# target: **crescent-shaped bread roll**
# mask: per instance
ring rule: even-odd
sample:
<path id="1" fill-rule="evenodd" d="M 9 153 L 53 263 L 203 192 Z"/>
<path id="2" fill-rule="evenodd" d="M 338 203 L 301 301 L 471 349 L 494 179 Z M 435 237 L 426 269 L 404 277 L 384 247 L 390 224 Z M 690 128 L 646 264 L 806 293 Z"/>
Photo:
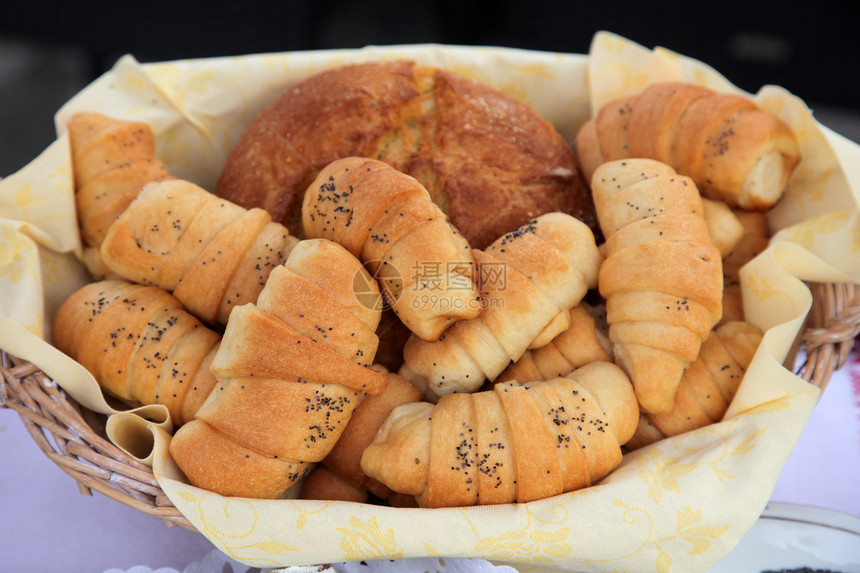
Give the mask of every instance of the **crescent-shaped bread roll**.
<path id="1" fill-rule="evenodd" d="M 589 228 L 573 217 L 560 213 L 549 213 L 538 218 L 514 232 L 499 238 L 485 251 L 473 250 L 479 273 L 483 309 L 478 317 L 458 322 L 449 328 L 438 342 L 428 342 L 411 335 L 404 348 L 404 363 L 399 373 L 432 400 L 447 393 L 476 391 L 487 379 L 492 381 L 513 361 L 517 361 L 536 339 L 551 340 L 568 326 L 570 309 L 578 304 L 589 290 L 597 286 L 597 276 L 603 257 Z"/>
<path id="2" fill-rule="evenodd" d="M 447 327 L 459 320 L 474 318 L 479 313 L 478 294 L 473 281 L 474 263 L 469 245 L 431 198 L 429 192 L 416 180 L 377 160 L 355 157 L 335 160 L 323 169 L 305 193 L 302 212 L 304 232 L 307 237 L 321 237 L 336 241 L 367 264 L 371 273 L 379 279 L 387 302 L 405 325 L 424 340 L 436 340 Z"/>
<path id="3" fill-rule="evenodd" d="M 524 502 L 545 498 L 591 485 L 611 471 L 622 459 L 621 447 L 634 433 L 638 418 L 638 407 L 629 380 L 617 366 L 607 362 L 596 362 L 572 372 L 568 377 L 524 385 L 514 382 L 498 384 L 491 390 L 469 394 L 452 394 L 442 397 L 435 406 L 425 402 L 403 404 L 394 409 L 362 456 L 361 465 L 363 472 L 397 492 L 415 496 L 420 507 L 444 507 Z"/>
<path id="4" fill-rule="evenodd" d="M 312 482 L 309 489 L 307 480 L 302 489 L 301 497 L 305 499 L 340 499 L 361 497 L 365 499 L 371 494 L 382 499 L 389 499 L 393 492 L 388 488 L 377 481 L 367 477 L 361 469 L 361 457 L 367 446 L 373 441 L 377 432 L 393 409 L 402 404 L 421 402 L 421 393 L 405 380 L 396 374 L 386 372 L 388 383 L 384 391 L 377 396 L 368 396 L 355 410 L 349 422 L 334 447 L 309 477 Z M 399 500 L 401 505 L 407 500 Z M 379 366 L 373 368 L 383 370 Z"/>
<path id="5" fill-rule="evenodd" d="M 281 264 L 297 241 L 282 225 L 272 222 L 270 216 L 262 209 L 247 210 L 217 197 L 196 185 L 180 179 L 172 179 L 146 185 L 110 227 L 100 248 L 100 254 L 105 266 L 118 275 L 135 282 L 157 286 L 171 292 L 191 312 L 209 324 L 225 324 L 233 307 L 254 302 L 263 288 L 272 269 Z"/>
<path id="6" fill-rule="evenodd" d="M 340 437 L 355 410 L 366 396 L 383 393 L 389 378 L 371 367 L 378 343 L 374 330 L 379 324 L 379 310 L 369 310 L 357 301 L 352 288 L 357 274 L 371 282 L 361 263 L 340 245 L 324 239 L 298 241 L 284 264 L 273 269 L 255 304 L 249 303 L 233 308 L 221 344 L 209 368 L 219 382 L 196 413 L 195 420 L 182 427 L 171 440 L 170 453 L 193 484 L 225 495 L 253 497 L 281 497 L 307 474 L 315 464 L 326 457 Z M 200 448 L 206 448 L 207 457 L 199 455 Z M 214 435 L 218 440 L 201 443 Z M 230 477 L 224 479 L 224 467 Z"/>
<path id="7" fill-rule="evenodd" d="M 721 421 L 736 392 L 762 338 L 761 330 L 746 322 L 734 321 L 718 326 L 703 343 L 698 357 L 686 370 L 677 389 L 672 410 L 659 414 L 642 413 L 635 434 L 625 446 L 629 450 L 637 449 L 665 438 L 690 431 Z"/>
<path id="8" fill-rule="evenodd" d="M 189 420 L 217 382 L 208 367 L 221 341 L 221 336 L 208 328 L 185 310 L 177 299 L 161 289 L 118 280 L 106 280 L 85 285 L 66 300 L 54 315 L 52 332 L 54 345 L 89 370 L 107 393 L 130 405 L 159 404 L 166 406 L 174 424 L 178 426 Z"/>
<path id="9" fill-rule="evenodd" d="M 645 87 L 641 92 L 608 102 L 581 128 L 577 138 L 576 149 L 584 175 L 590 181 L 599 164 L 623 158 L 650 158 L 670 165 L 683 175 L 691 177 L 705 198 L 725 201 L 730 207 L 764 211 L 774 205 L 784 193 L 789 180 L 801 159 L 798 140 L 788 125 L 774 115 L 761 109 L 751 100 L 739 95 L 719 93 L 704 87 L 684 82 L 658 82 Z"/>
<path id="10" fill-rule="evenodd" d="M 745 230 L 743 224 L 733 211 L 724 202 L 705 198 L 702 198 L 705 219 L 710 240 L 719 250 L 724 260 L 735 248 L 743 238 Z"/>
<path id="11" fill-rule="evenodd" d="M 754 211 L 735 210 L 734 214 L 741 224 L 743 229 L 743 234 L 741 238 L 729 254 L 724 257 L 723 265 L 724 281 L 723 306 L 723 317 L 720 324 L 732 321 L 741 321 L 745 319 L 740 274 L 741 268 L 767 248 L 770 238 L 769 225 L 765 214 Z"/>
<path id="12" fill-rule="evenodd" d="M 142 122 L 119 120 L 96 112 L 82 111 L 72 115 L 67 123 L 72 161 L 77 216 L 84 248 L 84 261 L 95 276 L 102 278 L 109 273 L 100 260 L 98 250 L 110 226 L 135 198 L 145 184 L 170 178 L 166 165 L 155 156 L 155 138 L 149 125 Z"/>
<path id="13" fill-rule="evenodd" d="M 607 304 L 607 318 L 614 359 L 630 376 L 643 410 L 656 413 L 669 411 L 683 371 L 696 358 L 701 344 L 722 315 L 722 269 L 720 252 L 710 241 L 698 190 L 690 178 L 679 175 L 668 165 L 650 159 L 628 159 L 604 163 L 594 174 L 592 185 L 599 220 L 607 241 L 604 247 L 606 259 L 600 269 L 599 289 Z"/>

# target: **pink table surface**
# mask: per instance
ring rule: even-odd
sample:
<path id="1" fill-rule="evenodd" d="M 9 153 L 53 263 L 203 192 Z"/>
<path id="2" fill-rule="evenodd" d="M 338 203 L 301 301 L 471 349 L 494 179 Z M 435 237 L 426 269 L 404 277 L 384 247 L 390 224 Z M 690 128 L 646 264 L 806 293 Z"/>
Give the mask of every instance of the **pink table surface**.
<path id="1" fill-rule="evenodd" d="M 31 572 L 100 573 L 110 569 L 125 570 L 141 564 L 152 569 L 171 568 L 181 572 L 188 564 L 200 561 L 214 548 L 201 534 L 178 527 L 168 527 L 159 519 L 138 512 L 97 493 L 91 497 L 80 494 L 75 482 L 41 452 L 13 410 L 1 409 L 0 414 L 0 537 L 0 572 Z M 860 349 L 858 345 L 849 363 L 832 378 L 775 487 L 771 501 L 801 504 L 832 509 L 860 517 L 860 482 L 856 479 L 860 472 Z"/>

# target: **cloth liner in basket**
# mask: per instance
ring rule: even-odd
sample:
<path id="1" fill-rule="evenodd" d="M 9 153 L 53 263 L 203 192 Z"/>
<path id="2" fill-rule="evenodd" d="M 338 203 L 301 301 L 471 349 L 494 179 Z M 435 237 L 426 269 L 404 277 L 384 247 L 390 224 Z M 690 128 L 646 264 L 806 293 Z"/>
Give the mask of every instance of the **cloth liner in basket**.
<path id="1" fill-rule="evenodd" d="M 594 487 L 527 504 L 453 509 L 398 509 L 355 503 L 227 498 L 188 485 L 166 452 L 172 425 L 159 405 L 122 411 L 106 401 L 88 372 L 46 343 L 51 314 L 65 297 L 90 279 L 76 257 L 80 252 L 65 122 L 74 111 L 89 110 L 150 123 L 156 135 L 157 153 L 172 173 L 212 190 L 228 151 L 257 111 L 288 86 L 315 72 L 343 63 L 384 58 L 409 58 L 473 76 L 531 104 L 572 143 L 578 127 L 605 101 L 660 80 L 687 80 L 729 92 L 743 93 L 706 65 L 663 49 L 650 50 L 611 33 L 598 33 L 587 56 L 494 48 L 417 45 L 192 60 L 140 65 L 129 55 L 67 103 L 55 116 L 59 138 L 28 166 L 0 183 L 0 290 L 0 349 L 34 364 L 86 409 L 108 415 L 106 431 L 112 442 L 152 469 L 159 487 L 188 523 L 236 561 L 260 567 L 423 557 L 478 557 L 528 570 L 543 568 L 583 571 L 703 571 L 728 554 L 757 519 L 817 399 L 820 390 L 781 366 L 804 323 L 813 298 L 805 283 L 860 283 L 860 228 L 857 209 L 860 184 L 860 147 L 818 124 L 804 103 L 781 88 L 767 86 L 753 96 L 760 105 L 790 123 L 799 137 L 804 158 L 783 201 L 768 216 L 776 234 L 769 247 L 742 271 L 747 319 L 766 331 L 765 337 L 723 422 L 629 453 L 617 469 Z"/>

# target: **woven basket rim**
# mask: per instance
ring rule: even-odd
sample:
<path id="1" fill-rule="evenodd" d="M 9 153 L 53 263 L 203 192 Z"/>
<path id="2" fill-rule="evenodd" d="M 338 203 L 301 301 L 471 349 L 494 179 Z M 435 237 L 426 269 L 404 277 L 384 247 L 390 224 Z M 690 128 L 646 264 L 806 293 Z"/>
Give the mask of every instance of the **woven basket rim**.
<path id="1" fill-rule="evenodd" d="M 133 509 L 160 518 L 167 526 L 178 526 L 197 531 L 166 496 L 154 476 L 152 469 L 126 453 L 108 440 L 103 431 L 105 417 L 88 410 L 77 403 L 34 364 L 13 357 L 0 348 L 0 406 L 13 410 L 18 414 L 32 438 L 48 458 L 77 481 L 80 492 L 89 496 L 96 491 Z M 804 325 L 785 361 L 785 366 L 804 380 L 824 390 L 834 373 L 847 363 L 856 337 L 860 334 L 860 287 L 852 283 L 811 283 L 813 303 Z M 804 361 L 794 368 L 801 351 L 805 354 Z"/>

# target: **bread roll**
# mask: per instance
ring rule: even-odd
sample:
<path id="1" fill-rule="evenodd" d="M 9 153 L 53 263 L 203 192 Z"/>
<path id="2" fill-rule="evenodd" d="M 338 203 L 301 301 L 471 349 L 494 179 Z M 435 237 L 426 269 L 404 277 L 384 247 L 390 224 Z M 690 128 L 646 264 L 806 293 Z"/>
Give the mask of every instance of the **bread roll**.
<path id="1" fill-rule="evenodd" d="M 306 499 L 363 503 L 368 502 L 369 496 L 367 489 L 355 486 L 343 477 L 323 465 L 317 465 L 302 482 L 300 498 Z"/>
<path id="2" fill-rule="evenodd" d="M 297 241 L 281 224 L 271 222 L 271 217 L 262 209 L 247 210 L 219 198 L 196 185 L 184 180 L 173 179 L 148 184 L 110 227 L 100 249 L 101 257 L 105 266 L 118 275 L 135 282 L 157 286 L 171 292 L 194 314 L 209 324 L 226 324 L 232 307 L 256 301 L 272 269 L 281 264 Z"/>
<path id="3" fill-rule="evenodd" d="M 104 278 L 109 272 L 102 264 L 98 250 L 110 226 L 134 199 L 146 183 L 170 178 L 166 165 L 155 156 L 155 140 L 150 126 L 146 123 L 120 120 L 98 113 L 83 111 L 72 115 L 67 124 L 72 160 L 77 215 L 84 249 L 83 259 L 91 273 L 98 278 Z"/>
<path id="4" fill-rule="evenodd" d="M 717 327 L 703 343 L 698 357 L 685 371 L 675 395 L 673 408 L 668 412 L 660 414 L 642 413 L 635 435 L 626 445 L 626 449 L 633 450 L 648 445 L 664 438 L 677 435 L 721 421 L 741 382 L 745 371 L 762 339 L 762 332 L 756 327 L 745 322 L 733 321 Z"/>
<path id="5" fill-rule="evenodd" d="M 322 169 L 305 194 L 303 206 L 303 229 L 306 237 L 330 239 L 340 244 L 365 263 L 373 276 L 377 277 L 388 304 L 407 328 L 423 339 L 434 341 L 452 324 L 459 320 L 474 318 L 480 311 L 474 278 L 474 263 L 470 247 L 418 181 L 377 160 L 348 157 L 333 162 Z"/>
<path id="6" fill-rule="evenodd" d="M 650 158 L 670 165 L 683 175 L 691 177 L 704 197 L 726 202 L 730 207 L 765 211 L 779 200 L 800 160 L 799 144 L 796 136 L 786 124 L 775 116 L 758 108 L 751 100 L 742 96 L 718 93 L 704 87 L 684 82 L 660 82 L 648 86 L 639 93 L 608 102 L 581 128 L 577 138 L 576 149 L 586 180 L 590 181 L 597 167 L 604 162 L 627 158 Z"/>
<path id="7" fill-rule="evenodd" d="M 370 368 L 379 342 L 374 332 L 379 322 L 379 310 L 369 309 L 356 301 L 353 286 L 356 275 L 367 274 L 360 262 L 342 247 L 330 241 L 317 239 L 298 242 L 283 265 L 274 268 L 256 302 L 234 307 L 227 324 L 221 345 L 209 369 L 219 381 L 192 421 L 181 428 L 170 442 L 170 453 L 193 484 L 217 493 L 250 497 L 280 497 L 300 481 L 317 463 L 326 457 L 339 438 L 354 411 L 367 394 L 378 395 L 386 388 L 388 377 Z M 205 448 L 205 457 L 198 452 Z"/>
<path id="8" fill-rule="evenodd" d="M 461 321 L 450 327 L 437 342 L 428 342 L 411 335 L 404 348 L 404 363 L 399 373 L 432 400 L 449 393 L 475 391 L 487 379 L 492 381 L 513 361 L 518 360 L 537 338 L 551 339 L 568 327 L 569 309 L 581 301 L 589 289 L 597 287 L 597 274 L 603 259 L 590 229 L 579 220 L 560 212 L 543 215 L 514 232 L 501 237 L 485 251 L 473 250 L 480 277 L 479 288 L 483 309 L 477 318 Z"/>
<path id="9" fill-rule="evenodd" d="M 187 312 L 176 298 L 160 289 L 117 280 L 105 280 L 85 285 L 66 300 L 55 313 L 52 330 L 56 347 L 77 361 L 92 373 L 104 391 L 129 405 L 160 404 L 166 406 L 175 425 L 179 426 L 191 418 L 217 381 L 207 368 L 220 344 L 221 337 Z"/>
<path id="10" fill-rule="evenodd" d="M 607 239 L 605 246 L 606 259 L 600 269 L 599 290 L 607 302 L 607 318 L 614 359 L 630 376 L 642 409 L 654 413 L 670 411 L 683 370 L 696 358 L 701 344 L 721 316 L 722 270 L 720 251 L 711 244 L 698 191 L 690 178 L 679 175 L 668 165 L 649 159 L 615 160 L 601 165 L 594 174 L 592 186 L 600 224 Z"/>
<path id="11" fill-rule="evenodd" d="M 724 260 L 732 252 L 744 236 L 744 227 L 742 223 L 732 210 L 724 202 L 702 198 L 705 220 L 708 230 L 709 239 L 719 250 Z"/>
<path id="12" fill-rule="evenodd" d="M 606 362 L 611 361 L 611 344 L 606 334 L 596 326 L 593 311 L 586 303 L 582 303 L 569 310 L 569 327 L 545 345 L 525 352 L 520 359 L 512 363 L 496 378 L 496 382 L 516 381 L 522 384 L 533 381 L 540 381 L 564 376 L 576 369 L 592 362 L 601 361 Z"/>
<path id="13" fill-rule="evenodd" d="M 734 214 L 741 224 L 743 231 L 743 235 L 731 252 L 724 257 L 723 266 L 724 281 L 723 302 L 723 316 L 719 324 L 723 324 L 727 322 L 744 320 L 744 310 L 740 274 L 741 268 L 767 248 L 770 238 L 769 225 L 765 214 L 753 211 L 734 210 Z"/>
<path id="14" fill-rule="evenodd" d="M 420 401 L 396 407 L 362 457 L 361 466 L 364 472 L 395 491 L 415 496 L 420 507 L 446 507 L 533 501 L 588 486 L 599 480 L 620 463 L 622 456 L 620 445 L 629 439 L 636 427 L 638 411 L 630 382 L 621 370 L 611 363 L 596 362 L 575 371 L 567 377 L 522 386 L 514 382 L 499 384 L 493 390 L 468 394 L 452 394 L 442 397 L 435 406 Z"/>
<path id="15" fill-rule="evenodd" d="M 386 372 L 388 383 L 384 391 L 376 396 L 369 396 L 356 408 L 349 422 L 335 445 L 311 476 L 313 482 L 309 489 L 306 483 L 302 490 L 301 497 L 305 499 L 355 499 L 359 497 L 367 499 L 370 493 L 381 499 L 388 499 L 392 494 L 391 490 L 380 483 L 367 477 L 361 469 L 361 458 L 365 449 L 374 439 L 378 431 L 394 408 L 402 404 L 419 402 L 422 394 L 401 377 L 393 373 Z"/>

